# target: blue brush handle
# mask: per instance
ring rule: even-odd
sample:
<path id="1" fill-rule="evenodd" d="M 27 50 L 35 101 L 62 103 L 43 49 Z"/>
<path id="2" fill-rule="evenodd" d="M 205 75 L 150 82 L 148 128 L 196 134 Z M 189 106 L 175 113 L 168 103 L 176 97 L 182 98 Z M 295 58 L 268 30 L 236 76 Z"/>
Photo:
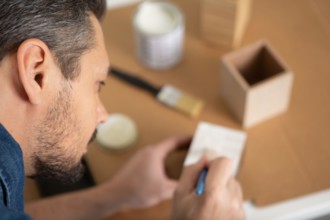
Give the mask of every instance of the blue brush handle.
<path id="1" fill-rule="evenodd" d="M 207 167 L 206 169 L 205 167 L 201 172 L 199 176 L 199 177 L 197 185 L 195 192 L 196 196 L 197 194 L 198 196 L 203 194 L 205 186 L 205 182 L 208 171 Z"/>

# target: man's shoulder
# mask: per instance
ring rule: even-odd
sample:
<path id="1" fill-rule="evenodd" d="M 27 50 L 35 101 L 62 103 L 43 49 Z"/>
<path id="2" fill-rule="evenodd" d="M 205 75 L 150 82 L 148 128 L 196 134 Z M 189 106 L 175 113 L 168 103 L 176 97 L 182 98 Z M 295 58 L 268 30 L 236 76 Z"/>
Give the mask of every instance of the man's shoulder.
<path id="1" fill-rule="evenodd" d="M 19 212 L 6 208 L 0 206 L 0 220 L 32 220 L 31 217 L 30 217 L 23 213 Z"/>
<path id="2" fill-rule="evenodd" d="M 24 166 L 22 152 L 18 144 L 4 127 L 0 123 L 0 220 L 4 219 L 4 211 L 2 207 L 5 207 L 10 209 L 19 211 L 23 212 L 24 208 Z"/>

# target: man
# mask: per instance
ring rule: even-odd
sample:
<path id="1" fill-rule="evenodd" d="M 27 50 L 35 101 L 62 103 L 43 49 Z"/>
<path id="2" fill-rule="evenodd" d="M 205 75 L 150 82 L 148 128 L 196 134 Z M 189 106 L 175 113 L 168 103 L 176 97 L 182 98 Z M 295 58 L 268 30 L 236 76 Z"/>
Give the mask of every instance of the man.
<path id="1" fill-rule="evenodd" d="M 196 164 L 184 169 L 179 183 L 166 177 L 164 169 L 164 160 L 168 153 L 189 142 L 189 138 L 171 138 L 160 143 L 146 147 L 135 155 L 128 163 L 112 180 L 99 186 L 83 191 L 38 201 L 27 205 L 24 212 L 23 196 L 24 176 L 73 182 L 80 178 L 83 171 L 81 158 L 87 151 L 87 146 L 98 124 L 105 120 L 107 113 L 99 98 L 98 92 L 106 79 L 109 67 L 108 57 L 105 48 L 102 30 L 99 21 L 106 11 L 105 2 L 101 0 L 60 0 L 56 1 L 46 0 L 0 0 L 0 160 L 0 219 L 101 219 L 125 209 L 143 208 L 154 205 L 165 199 L 171 199 L 175 190 L 172 219 L 239 219 L 243 217 L 242 204 L 242 193 L 239 185 L 230 175 L 230 161 L 224 158 L 208 163 L 206 157 Z M 205 166 L 209 166 L 204 195 L 195 196 L 194 190 L 199 173 Z"/>

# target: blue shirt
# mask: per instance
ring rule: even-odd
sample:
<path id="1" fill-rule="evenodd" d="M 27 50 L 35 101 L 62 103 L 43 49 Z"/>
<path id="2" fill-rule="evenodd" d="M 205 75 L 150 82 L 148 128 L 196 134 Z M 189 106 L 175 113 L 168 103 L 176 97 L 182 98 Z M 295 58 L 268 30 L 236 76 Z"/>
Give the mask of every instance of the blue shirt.
<path id="1" fill-rule="evenodd" d="M 0 220 L 30 220 L 32 219 L 24 214 L 24 170 L 23 157 L 21 149 L 19 145 L 13 138 L 5 128 L 0 124 Z"/>

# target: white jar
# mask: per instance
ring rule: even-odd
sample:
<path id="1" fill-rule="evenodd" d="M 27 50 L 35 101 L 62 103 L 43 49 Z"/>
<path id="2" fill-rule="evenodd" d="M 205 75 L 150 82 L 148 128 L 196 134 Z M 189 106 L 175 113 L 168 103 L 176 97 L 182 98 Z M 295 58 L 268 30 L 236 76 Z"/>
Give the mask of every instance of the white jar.
<path id="1" fill-rule="evenodd" d="M 181 61 L 183 52 L 184 34 L 184 17 L 178 8 L 174 5 L 170 3 L 162 1 L 146 1 L 139 6 L 134 16 L 134 21 L 136 52 L 139 61 L 144 65 L 155 70 L 162 70 L 171 68 Z"/>

